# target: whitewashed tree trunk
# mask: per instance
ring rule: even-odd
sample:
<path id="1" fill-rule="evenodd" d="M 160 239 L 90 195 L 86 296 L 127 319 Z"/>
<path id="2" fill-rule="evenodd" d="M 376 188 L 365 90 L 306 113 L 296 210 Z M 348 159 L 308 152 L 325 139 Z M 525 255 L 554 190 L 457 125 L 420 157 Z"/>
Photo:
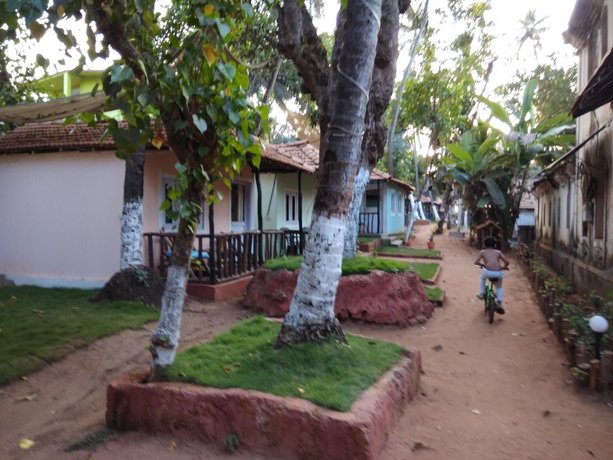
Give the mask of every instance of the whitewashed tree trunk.
<path id="1" fill-rule="evenodd" d="M 160 320 L 151 337 L 151 351 L 152 359 L 149 380 L 153 381 L 164 380 L 166 376 L 166 369 L 173 363 L 180 341 L 180 334 L 182 311 L 184 304 L 188 279 L 188 269 L 190 265 L 194 236 L 195 222 L 199 216 L 193 215 L 186 219 L 181 218 L 178 225 L 178 231 L 173 241 L 172 251 L 164 290 L 161 301 Z M 204 184 L 199 183 L 190 173 L 188 177 L 188 187 L 183 193 L 183 198 L 196 203 L 202 195 Z"/>
<path id="2" fill-rule="evenodd" d="M 158 325 L 151 338 L 151 350 L 152 358 L 150 379 L 153 381 L 164 379 L 166 368 L 173 363 L 180 341 L 180 334 L 182 311 L 186 294 L 187 279 L 188 279 L 186 266 L 169 265 L 163 296 L 162 296 L 160 319 Z"/>
<path id="3" fill-rule="evenodd" d="M 143 257 L 141 248 L 142 234 L 143 202 L 143 179 L 144 157 L 144 149 L 140 149 L 131 157 L 126 160 L 124 179 L 124 187 L 123 208 L 121 220 L 120 249 L 120 271 L 129 267 L 143 264 Z"/>
<path id="4" fill-rule="evenodd" d="M 411 205 L 411 213 L 408 225 L 405 231 L 405 242 L 409 239 L 412 233 L 415 220 L 416 220 L 417 211 L 415 202 L 414 198 L 412 194 L 411 195 L 410 193 L 409 198 Z"/>
<path id="5" fill-rule="evenodd" d="M 438 222 L 440 220 L 440 216 L 436 207 L 433 203 L 431 206 L 433 214 L 435 221 L 436 222 Z"/>
<path id="6" fill-rule="evenodd" d="M 418 216 L 420 220 L 426 220 L 425 213 L 424 213 L 422 204 L 420 200 L 418 201 L 417 202 L 417 206 Z"/>
<path id="7" fill-rule="evenodd" d="M 343 243 L 346 223 L 345 219 L 335 217 L 329 218 L 322 215 L 317 215 L 313 219 L 309 232 L 309 237 L 304 251 L 303 260 L 295 291 L 288 314 L 284 318 L 283 329 L 284 335 L 282 344 L 306 341 L 321 342 L 331 335 L 344 341 L 344 335 L 334 314 L 334 302 L 341 272 Z"/>
<path id="8" fill-rule="evenodd" d="M 463 213 L 462 204 L 462 198 L 459 198 L 458 201 L 458 205 L 457 224 L 457 232 L 461 232 L 462 228 L 462 211 Z"/>
<path id="9" fill-rule="evenodd" d="M 377 40 L 381 18 L 381 0 L 375 0 L 365 3 L 360 0 L 349 0 L 346 9 L 341 13 L 347 15 L 343 32 L 340 36 L 337 29 L 335 48 L 340 53 L 331 78 L 332 86 L 331 116 L 326 132 L 326 140 L 322 143 L 319 184 L 314 202 L 313 217 L 295 292 L 276 343 L 277 347 L 308 341 L 320 342 L 331 336 L 346 342 L 343 331 L 334 313 L 336 290 L 341 273 L 342 256 L 347 218 L 355 180 L 358 170 L 365 116 L 373 69 Z"/>
<path id="10" fill-rule="evenodd" d="M 354 188 L 348 214 L 348 219 L 346 232 L 344 240 L 343 258 L 350 258 L 356 256 L 356 247 L 359 230 L 359 215 L 362 202 L 365 191 L 368 184 L 371 172 L 370 168 L 362 162 L 355 179 Z"/>

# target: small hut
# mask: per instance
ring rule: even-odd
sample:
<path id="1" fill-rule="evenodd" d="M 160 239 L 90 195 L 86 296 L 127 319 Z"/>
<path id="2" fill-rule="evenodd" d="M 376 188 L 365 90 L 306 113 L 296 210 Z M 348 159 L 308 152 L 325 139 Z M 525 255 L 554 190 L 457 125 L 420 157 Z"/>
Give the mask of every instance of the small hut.
<path id="1" fill-rule="evenodd" d="M 489 237 L 493 237 L 498 241 L 502 243 L 504 240 L 502 227 L 495 222 L 491 220 L 487 220 L 475 228 L 476 234 L 476 243 L 478 248 L 483 248 L 483 242 L 485 238 Z M 496 249 L 502 249 L 500 246 Z"/>

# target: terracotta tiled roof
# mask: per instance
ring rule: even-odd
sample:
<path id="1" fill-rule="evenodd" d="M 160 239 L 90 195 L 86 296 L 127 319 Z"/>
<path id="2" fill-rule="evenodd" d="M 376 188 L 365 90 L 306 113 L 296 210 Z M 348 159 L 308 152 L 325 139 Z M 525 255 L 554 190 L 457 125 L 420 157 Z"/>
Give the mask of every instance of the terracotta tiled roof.
<path id="1" fill-rule="evenodd" d="M 101 142 L 101 136 L 107 125 L 99 125 L 93 128 L 83 124 L 69 125 L 65 126 L 60 122 L 50 122 L 46 123 L 32 123 L 26 124 L 4 134 L 0 135 L 0 154 L 33 153 L 79 150 L 91 150 L 114 149 L 115 145 L 112 137 L 108 136 Z"/>
<path id="2" fill-rule="evenodd" d="M 0 136 L 0 154 L 37 153 L 78 150 L 82 151 L 115 149 L 115 144 L 112 137 L 107 135 L 101 142 L 101 137 L 106 127 L 104 123 L 92 128 L 84 124 L 76 124 L 64 126 L 62 122 L 47 122 L 45 123 L 29 123 L 19 127 Z M 262 157 L 261 170 L 265 172 L 275 170 L 294 171 L 299 170 L 309 173 L 315 173 L 319 165 L 319 151 L 306 140 L 282 144 L 265 144 L 262 150 Z M 371 180 L 382 180 L 394 183 L 410 191 L 414 189 L 410 184 L 394 178 L 387 173 L 374 169 L 371 175 Z"/>
<path id="3" fill-rule="evenodd" d="M 384 181 L 391 182 L 409 191 L 413 191 L 415 189 L 410 184 L 401 180 L 395 178 L 388 173 L 374 168 L 369 179 L 374 180 L 379 180 Z"/>
<path id="4" fill-rule="evenodd" d="M 313 173 L 317 170 L 319 162 L 319 151 L 307 141 L 300 141 L 284 144 L 266 144 L 262 152 L 262 164 L 261 169 L 263 170 L 276 167 L 281 169 L 294 170 L 298 169 L 309 173 Z"/>

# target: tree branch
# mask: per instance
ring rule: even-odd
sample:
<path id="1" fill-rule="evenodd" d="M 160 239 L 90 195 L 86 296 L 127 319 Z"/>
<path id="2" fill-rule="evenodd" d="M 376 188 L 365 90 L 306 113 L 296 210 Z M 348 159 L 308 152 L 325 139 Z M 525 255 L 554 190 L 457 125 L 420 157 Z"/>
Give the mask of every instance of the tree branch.
<path id="1" fill-rule="evenodd" d="M 138 62 L 144 60 L 142 56 L 130 42 L 127 31 L 124 24 L 116 22 L 112 19 L 113 14 L 109 5 L 105 2 L 99 2 L 92 7 L 90 11 L 93 19 L 95 22 L 99 33 L 103 35 L 104 39 L 111 47 L 117 51 L 124 61 L 128 64 L 135 75 L 139 78 L 145 77 Z"/>
<path id="2" fill-rule="evenodd" d="M 279 10 L 278 22 L 279 28 L 279 48 L 282 54 L 295 64 L 303 81 L 303 91 L 311 96 L 321 106 L 322 100 L 325 95 L 325 90 L 328 84 L 329 66 L 326 51 L 314 26 L 310 15 L 304 6 L 299 4 L 298 0 L 286 0 Z"/>

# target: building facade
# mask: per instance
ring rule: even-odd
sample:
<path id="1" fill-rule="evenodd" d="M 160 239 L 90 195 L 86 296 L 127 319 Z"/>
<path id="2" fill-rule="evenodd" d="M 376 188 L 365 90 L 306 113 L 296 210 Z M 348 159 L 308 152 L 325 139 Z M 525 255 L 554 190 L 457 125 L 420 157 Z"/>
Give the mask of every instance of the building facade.
<path id="1" fill-rule="evenodd" d="M 538 251 L 556 272 L 570 279 L 583 292 L 595 291 L 606 296 L 613 294 L 613 183 L 611 175 L 613 167 L 613 137 L 611 131 L 613 88 L 613 55 L 611 51 L 613 24 L 613 0 L 577 0 L 564 39 L 575 47 L 579 58 L 578 79 L 578 96 L 571 111 L 576 121 L 577 146 L 550 165 L 539 174 L 534 184 L 533 192 L 536 198 L 536 234 L 538 242 Z"/>

